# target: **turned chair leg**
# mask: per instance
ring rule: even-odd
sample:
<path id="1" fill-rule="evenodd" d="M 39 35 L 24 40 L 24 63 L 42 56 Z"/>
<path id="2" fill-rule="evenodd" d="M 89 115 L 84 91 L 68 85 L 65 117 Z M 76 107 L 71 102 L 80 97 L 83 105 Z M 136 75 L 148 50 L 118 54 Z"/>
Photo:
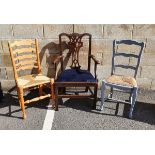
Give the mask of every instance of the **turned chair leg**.
<path id="1" fill-rule="evenodd" d="M 42 96 L 43 93 L 42 88 L 44 86 L 40 85 L 39 86 L 39 96 Z"/>
<path id="2" fill-rule="evenodd" d="M 133 112 L 136 100 L 137 92 L 138 88 L 137 90 L 137 87 L 134 87 L 133 89 L 131 99 L 130 97 L 131 103 L 130 101 L 131 104 L 129 116 L 129 118 L 132 118 L 133 116 Z"/>
<path id="3" fill-rule="evenodd" d="M 17 88 L 17 91 L 19 103 L 20 107 L 21 107 L 20 94 L 19 88 Z"/>
<path id="4" fill-rule="evenodd" d="M 55 84 L 55 111 L 58 111 L 58 96 L 57 98 L 58 94 L 58 89 L 59 89 Z"/>
<path id="5" fill-rule="evenodd" d="M 101 101 L 100 110 L 103 110 L 104 103 L 104 99 L 105 93 L 106 85 L 105 81 L 102 81 L 101 92 Z"/>
<path id="6" fill-rule="evenodd" d="M 54 79 L 51 79 L 50 86 L 51 84 L 51 97 L 52 109 L 56 108 L 55 107 L 55 96 L 54 91 L 55 93 L 54 84 Z"/>
<path id="7" fill-rule="evenodd" d="M 23 88 L 19 88 L 19 97 L 20 99 L 19 100 L 20 102 L 23 115 L 23 119 L 27 118 L 26 117 L 25 108 L 24 101 L 23 92 Z"/>

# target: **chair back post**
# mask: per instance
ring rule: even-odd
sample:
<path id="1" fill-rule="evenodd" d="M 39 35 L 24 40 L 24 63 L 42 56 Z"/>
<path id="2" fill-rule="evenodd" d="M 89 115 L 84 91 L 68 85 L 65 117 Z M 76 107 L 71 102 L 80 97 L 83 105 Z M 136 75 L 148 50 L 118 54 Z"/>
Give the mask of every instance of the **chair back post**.
<path id="1" fill-rule="evenodd" d="M 38 39 L 35 39 L 36 48 L 37 60 L 38 70 L 38 74 L 41 74 L 41 67 L 40 63 L 39 50 Z"/>
<path id="2" fill-rule="evenodd" d="M 145 44 L 143 41 L 141 44 L 141 48 L 139 56 L 137 63 L 135 72 L 134 77 L 136 79 L 137 74 L 140 63 L 142 54 L 144 50 Z"/>
<path id="3" fill-rule="evenodd" d="M 91 42 L 92 38 L 91 34 L 88 34 L 89 38 L 89 46 L 88 59 L 88 71 L 90 71 L 91 63 L 91 56 L 90 58 L 91 54 Z"/>
<path id="4" fill-rule="evenodd" d="M 10 42 L 8 42 L 8 44 L 10 52 L 11 59 L 13 67 L 13 72 L 14 70 L 13 74 L 14 72 L 14 77 L 16 84 L 17 82 L 18 76 L 15 63 L 14 58 L 14 57 L 11 45 L 10 46 Z"/>
<path id="5" fill-rule="evenodd" d="M 62 42 L 62 39 L 61 38 L 63 34 L 62 32 L 59 36 L 59 42 L 60 54 L 62 57 L 62 44 L 61 46 Z M 63 59 L 61 59 L 61 71 L 62 73 L 64 69 L 63 66 Z"/>
<path id="6" fill-rule="evenodd" d="M 114 40 L 113 43 L 113 48 L 112 61 L 112 66 L 111 75 L 113 75 L 115 71 L 115 59 L 116 45 L 116 40 Z"/>

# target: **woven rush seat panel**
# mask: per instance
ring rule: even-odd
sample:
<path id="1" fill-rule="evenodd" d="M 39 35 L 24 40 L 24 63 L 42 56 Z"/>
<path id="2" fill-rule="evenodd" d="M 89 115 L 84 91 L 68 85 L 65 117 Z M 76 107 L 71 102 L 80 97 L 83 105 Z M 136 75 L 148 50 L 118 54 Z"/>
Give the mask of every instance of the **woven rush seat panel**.
<path id="1" fill-rule="evenodd" d="M 34 74 L 30 75 L 22 76 L 17 79 L 17 83 L 19 87 L 26 88 L 36 86 L 42 84 L 49 83 L 50 82 L 50 78 L 47 77 L 42 75 L 43 74 Z"/>
<path id="2" fill-rule="evenodd" d="M 137 86 L 137 82 L 136 82 L 135 78 L 128 76 L 114 75 L 110 76 L 106 79 L 106 82 L 114 84 L 126 86 L 131 87 L 136 87 Z"/>

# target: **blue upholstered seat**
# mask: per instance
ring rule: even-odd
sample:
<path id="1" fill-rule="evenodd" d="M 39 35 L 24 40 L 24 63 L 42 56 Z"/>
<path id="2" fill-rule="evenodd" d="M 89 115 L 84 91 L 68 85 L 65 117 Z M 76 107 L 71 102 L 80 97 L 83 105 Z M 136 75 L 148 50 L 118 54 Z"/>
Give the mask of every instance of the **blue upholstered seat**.
<path id="1" fill-rule="evenodd" d="M 97 82 L 96 80 L 93 76 L 89 71 L 85 70 L 77 69 L 79 70 L 73 69 L 68 69 L 64 71 L 60 74 L 60 75 L 56 82 Z"/>

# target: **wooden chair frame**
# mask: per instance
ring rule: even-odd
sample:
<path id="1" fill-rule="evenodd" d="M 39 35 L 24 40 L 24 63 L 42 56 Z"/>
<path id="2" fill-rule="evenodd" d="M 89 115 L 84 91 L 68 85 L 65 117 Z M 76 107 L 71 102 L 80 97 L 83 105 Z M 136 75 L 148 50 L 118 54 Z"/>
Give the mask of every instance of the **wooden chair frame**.
<path id="1" fill-rule="evenodd" d="M 54 79 L 51 79 L 47 82 L 42 82 L 39 84 L 35 84 L 35 83 L 25 88 L 21 86 L 19 86 L 18 82 L 19 78 L 18 71 L 22 70 L 29 69 L 37 68 L 37 71 L 38 75 L 42 75 L 41 67 L 40 63 L 39 52 L 38 40 L 36 39 L 33 41 L 29 39 L 30 40 L 17 40 L 12 43 L 10 42 L 8 42 L 10 52 L 13 68 L 14 73 L 14 77 L 16 85 L 17 92 L 20 106 L 22 110 L 23 117 L 24 119 L 26 118 L 25 105 L 26 104 L 28 104 L 32 102 L 38 101 L 40 100 L 48 97 L 52 99 L 54 98 L 54 88 L 53 83 L 54 85 Z M 39 88 L 39 97 L 34 98 L 30 100 L 24 101 L 24 98 L 23 93 L 25 89 L 30 89 L 30 88 L 34 89 L 35 87 Z M 18 68 L 15 62 L 15 61 L 23 60 L 28 58 L 32 58 L 32 55 L 26 55 L 20 56 L 18 55 L 25 52 L 34 52 L 35 57 L 36 55 L 36 60 L 34 65 L 31 64 L 32 60 L 26 61 L 21 63 L 20 65 L 24 65 Z M 43 87 L 43 85 L 48 85 L 49 83 L 51 91 L 50 94 L 43 95 L 42 89 Z M 16 45 L 17 47 L 31 45 L 33 42 L 35 46 L 34 48 L 26 48 L 16 49 Z M 15 58 L 14 54 L 18 54 L 17 55 Z M 24 66 L 25 64 L 27 65 L 28 63 L 28 66 Z M 15 50 L 13 49 L 14 47 L 15 49 Z"/>
<path id="2" fill-rule="evenodd" d="M 112 66 L 111 75 L 114 75 L 116 67 L 118 67 L 126 69 L 133 69 L 135 71 L 134 76 L 135 80 L 137 75 L 139 65 L 140 63 L 141 56 L 144 49 L 144 45 L 146 45 L 142 42 L 140 43 L 136 41 L 130 40 L 122 40 L 118 41 L 114 40 L 113 43 L 113 49 Z M 105 80 L 102 81 L 101 94 L 101 105 L 100 109 L 103 110 L 104 102 L 106 100 L 111 100 L 117 102 L 127 103 L 131 104 L 131 106 L 129 114 L 129 118 L 132 118 L 133 116 L 133 110 L 135 105 L 136 99 L 138 88 L 137 86 L 132 87 L 126 86 L 121 85 L 113 83 L 109 83 Z M 117 46 L 121 45 L 119 44 L 125 44 L 130 46 L 135 45 L 140 46 L 140 48 L 139 55 L 133 54 L 128 54 L 123 52 L 119 53 L 117 53 Z M 115 62 L 115 57 L 118 57 L 116 56 L 132 57 L 137 58 L 137 63 L 135 67 L 134 66 L 124 65 L 116 65 Z M 113 94 L 113 89 L 117 89 L 123 91 L 128 92 L 130 93 L 129 102 L 124 101 L 120 100 L 119 100 L 112 98 Z M 106 86 L 108 86 L 112 89 L 110 89 L 110 93 L 106 99 L 105 96 L 105 92 Z"/>
<path id="3" fill-rule="evenodd" d="M 82 34 L 74 33 L 70 34 L 62 33 L 59 36 L 60 54 L 61 55 L 57 57 L 54 62 L 55 68 L 55 73 L 58 73 L 57 72 L 57 66 L 60 62 L 61 66 L 61 74 L 64 70 L 63 61 L 63 56 L 62 41 L 62 37 L 67 37 L 69 40 L 69 50 L 71 50 L 72 60 L 71 68 L 77 69 L 75 68 L 80 68 L 79 61 L 79 55 L 80 47 L 82 47 L 82 38 L 84 37 L 88 37 L 89 41 L 88 54 L 88 70 L 90 73 L 91 61 L 92 60 L 93 60 L 95 65 L 94 66 L 94 73 L 96 81 L 97 82 L 58 82 L 56 81 L 59 76 L 56 74 L 55 75 L 55 84 L 54 82 L 55 90 L 55 110 L 58 110 L 58 98 L 94 98 L 94 102 L 92 106 L 93 109 L 97 108 L 96 107 L 97 97 L 98 83 L 96 71 L 97 70 L 97 66 L 99 63 L 100 62 L 96 60 L 95 56 L 91 54 L 91 38 L 92 38 L 91 34 L 87 33 Z M 86 87 L 86 91 L 87 93 L 89 89 L 91 93 L 91 94 L 69 94 L 65 94 L 66 93 L 66 89 L 64 89 L 64 94 L 60 94 L 59 93 L 59 89 L 63 87 L 63 88 L 70 87 L 78 87 L 78 88 L 82 87 Z M 90 88 L 90 87 L 94 87 L 94 93 Z M 79 46 L 75 47 L 77 44 L 77 42 Z"/>

